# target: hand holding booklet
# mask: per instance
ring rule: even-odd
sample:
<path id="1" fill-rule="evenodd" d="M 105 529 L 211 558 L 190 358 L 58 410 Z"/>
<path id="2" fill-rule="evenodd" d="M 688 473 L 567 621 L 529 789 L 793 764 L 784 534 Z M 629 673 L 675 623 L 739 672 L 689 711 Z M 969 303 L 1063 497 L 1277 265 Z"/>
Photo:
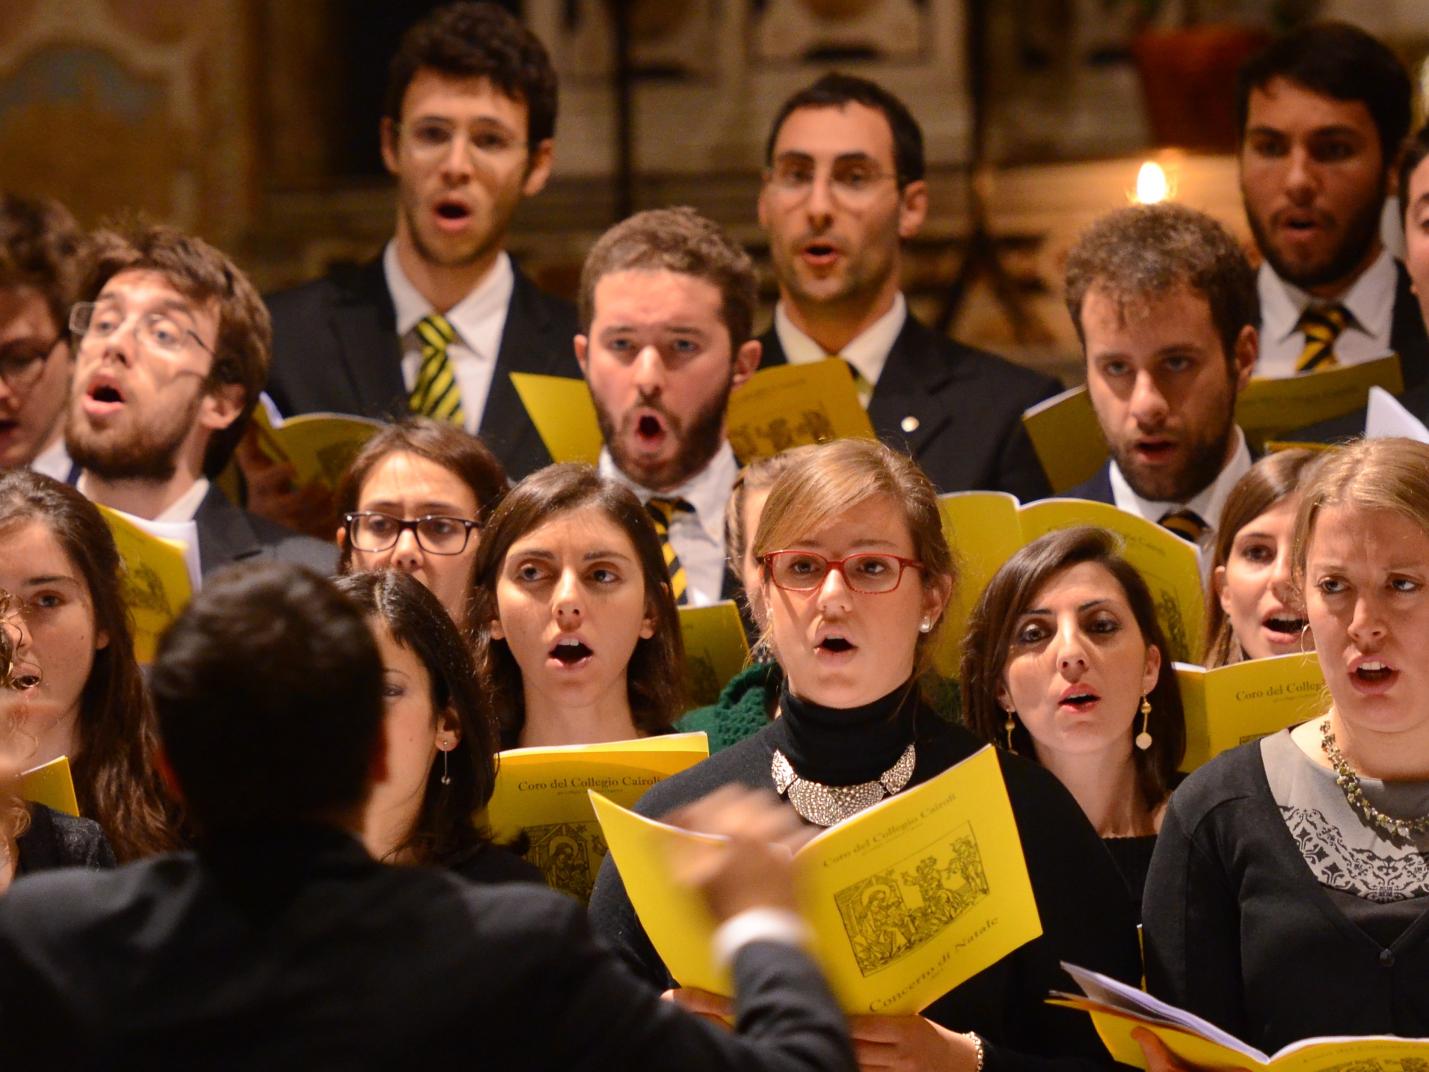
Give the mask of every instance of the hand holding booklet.
<path id="1" fill-rule="evenodd" d="M 1276 1072 L 1342 1072 L 1346 1069 L 1386 1069 L 1396 1064 L 1405 1072 L 1420 1068 L 1429 1057 L 1429 1040 L 1381 1036 L 1331 1036 L 1302 1039 L 1269 1055 L 1247 1044 L 1208 1021 L 1107 976 L 1063 962 L 1063 967 L 1083 991 L 1082 995 L 1054 994 L 1051 1003 L 1087 1011 L 1114 1061 L 1146 1070 L 1148 1063 L 1132 1032 L 1141 1027 L 1155 1035 L 1177 1059 L 1193 1067 L 1212 1068 L 1272 1069 Z"/>
<path id="2" fill-rule="evenodd" d="M 795 854 L 802 911 L 815 936 L 814 952 L 845 1012 L 888 1015 L 913 1014 L 1043 932 L 996 752 L 988 746 L 924 784 L 890 797 L 813 838 Z M 715 924 L 697 892 L 678 885 L 667 862 L 678 843 L 709 837 L 634 814 L 591 791 L 596 813 L 631 901 L 657 952 L 680 985 L 731 995 L 731 976 L 714 962 L 711 945 Z"/>

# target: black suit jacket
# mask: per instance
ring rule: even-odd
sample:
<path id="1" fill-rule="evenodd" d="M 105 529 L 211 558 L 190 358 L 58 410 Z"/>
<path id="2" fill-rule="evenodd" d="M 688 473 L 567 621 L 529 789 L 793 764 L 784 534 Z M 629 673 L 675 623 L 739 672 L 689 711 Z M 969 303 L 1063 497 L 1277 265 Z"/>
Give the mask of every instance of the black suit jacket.
<path id="1" fill-rule="evenodd" d="M 198 535 L 200 567 L 203 574 L 207 575 L 230 564 L 255 558 L 267 558 L 304 565 L 322 574 L 335 574 L 338 561 L 337 546 L 296 532 L 245 511 L 231 503 L 217 486 L 211 486 L 194 517 Z"/>
<path id="2" fill-rule="evenodd" d="M 1051 490 L 1020 420 L 1024 409 L 1062 390 L 1054 379 L 951 340 L 927 328 L 910 314 L 890 351 L 868 406 L 868 415 L 879 438 L 913 457 L 941 493 L 968 490 L 1001 490 L 1028 501 L 1046 496 Z M 773 327 L 760 340 L 763 346 L 762 368 L 787 363 Z"/>
<path id="3" fill-rule="evenodd" d="M 1115 500 L 1110 478 L 1110 459 L 1092 476 L 1086 481 L 1062 493 L 1059 497 L 1080 499 L 1115 505 Z"/>
<path id="4" fill-rule="evenodd" d="M 1412 289 L 1412 283 L 1403 265 L 1396 260 L 1397 284 L 1391 324 L 1391 349 L 1400 356 L 1404 385 L 1401 401 L 1422 420 L 1429 420 L 1429 338 L 1418 301 Z M 1289 441 L 1330 443 L 1364 434 L 1367 411 L 1362 407 L 1356 411 L 1288 433 L 1283 438 Z"/>
<path id="5" fill-rule="evenodd" d="M 851 1070 L 854 1066 L 841 1014 L 811 961 L 793 948 L 758 942 L 743 949 L 735 963 L 741 1035 L 733 1035 L 685 1013 L 629 974 L 591 935 L 581 905 L 529 883 L 478 887 L 444 871 L 378 865 L 353 838 L 336 830 L 292 828 L 249 841 L 229 839 L 196 854 L 157 856 L 105 874 L 53 872 L 19 881 L 0 903 L 0 1032 L 6 1056 L 18 1069 L 43 1054 L 47 1066 L 72 1068 L 323 1069 L 422 1068 L 676 1070 L 754 1069 Z"/>
<path id="6" fill-rule="evenodd" d="M 407 394 L 403 380 L 394 307 L 380 259 L 362 265 L 340 267 L 324 278 L 265 297 L 273 319 L 273 357 L 267 390 L 282 413 L 335 412 L 391 419 L 407 413 Z M 579 326 L 572 304 L 542 292 L 516 267 L 514 287 L 489 394 L 478 431 L 514 481 L 552 462 L 510 379 L 512 371 L 581 378 L 572 347 Z"/>

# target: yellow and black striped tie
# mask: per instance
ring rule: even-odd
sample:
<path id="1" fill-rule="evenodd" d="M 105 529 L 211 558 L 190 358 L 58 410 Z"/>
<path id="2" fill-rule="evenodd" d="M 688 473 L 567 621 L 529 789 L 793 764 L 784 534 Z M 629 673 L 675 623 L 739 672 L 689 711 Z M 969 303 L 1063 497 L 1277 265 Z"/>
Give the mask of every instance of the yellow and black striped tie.
<path id="1" fill-rule="evenodd" d="M 646 502 L 646 508 L 653 520 L 669 575 L 672 594 L 677 604 L 687 604 L 688 584 L 685 570 L 669 538 L 669 527 L 676 513 L 695 513 L 694 506 L 684 499 L 653 497 Z"/>
<path id="2" fill-rule="evenodd" d="M 456 339 L 456 333 L 447 319 L 438 313 L 432 313 L 421 320 L 415 327 L 421 343 L 422 361 L 415 384 L 409 397 L 409 411 L 460 426 L 464 425 L 464 416 L 459 389 L 448 354 L 448 347 Z"/>
<path id="3" fill-rule="evenodd" d="M 1184 508 L 1166 512 L 1159 520 L 1160 525 L 1184 539 L 1199 546 L 1209 529 L 1209 525 L 1197 514 L 1193 511 Z"/>
<path id="4" fill-rule="evenodd" d="M 1304 311 L 1297 326 L 1305 335 L 1305 346 L 1296 364 L 1297 373 L 1321 371 L 1336 367 L 1339 363 L 1334 352 L 1335 343 L 1349 322 L 1349 313 L 1341 304 L 1310 306 Z"/>

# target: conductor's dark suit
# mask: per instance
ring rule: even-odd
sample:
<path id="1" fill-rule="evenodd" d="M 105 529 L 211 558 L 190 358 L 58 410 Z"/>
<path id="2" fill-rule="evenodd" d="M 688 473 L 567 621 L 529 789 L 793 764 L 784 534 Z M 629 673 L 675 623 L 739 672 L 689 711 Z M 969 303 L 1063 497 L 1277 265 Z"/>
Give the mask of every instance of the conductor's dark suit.
<path id="1" fill-rule="evenodd" d="M 1024 409 L 1062 390 L 1054 379 L 954 341 L 927 328 L 910 314 L 891 348 L 868 405 L 868 415 L 879 438 L 913 457 L 941 493 L 969 490 L 1001 490 L 1028 501 L 1050 495 L 1050 487 L 1020 420 Z M 786 363 L 786 358 L 773 327 L 760 338 L 763 346 L 762 368 Z"/>
<path id="2" fill-rule="evenodd" d="M 337 412 L 381 418 L 397 418 L 407 413 L 407 392 L 403 379 L 395 310 L 380 259 L 361 266 L 341 266 L 322 279 L 265 297 L 273 319 L 273 357 L 267 391 L 284 415 L 318 412 Z M 579 327 L 573 305 L 538 289 L 513 263 L 514 285 L 491 386 L 478 431 L 483 441 L 499 458 L 514 481 L 552 462 L 509 377 L 512 371 L 581 378 L 573 351 L 573 339 Z"/>
<path id="3" fill-rule="evenodd" d="M 148 859 L 111 873 L 53 872 L 22 879 L 0 903 L 0 1038 L 14 1067 L 88 1067 L 280 1069 L 680 1069 L 853 1069 L 843 1019 L 811 961 L 790 947 L 754 942 L 736 957 L 741 1035 L 732 1035 L 679 1010 L 633 976 L 590 935 L 581 905 L 535 885 L 476 886 L 444 871 L 380 866 L 345 832 L 315 827 L 277 831 L 254 842 L 229 841 L 200 854 L 175 854 Z"/>

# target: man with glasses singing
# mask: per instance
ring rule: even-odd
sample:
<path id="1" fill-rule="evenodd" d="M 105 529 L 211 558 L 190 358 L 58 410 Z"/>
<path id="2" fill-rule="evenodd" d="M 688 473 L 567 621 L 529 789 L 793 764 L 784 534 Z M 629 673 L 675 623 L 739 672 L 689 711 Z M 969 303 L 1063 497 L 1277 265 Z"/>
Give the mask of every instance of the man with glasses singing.
<path id="1" fill-rule="evenodd" d="M 917 235 L 929 209 L 921 129 L 902 102 L 880 86 L 860 78 L 830 73 L 785 101 L 775 117 L 767 144 L 765 178 L 758 204 L 759 222 L 767 234 L 780 295 L 773 326 L 762 338 L 765 365 L 812 362 L 836 355 L 848 362 L 877 435 L 913 456 L 941 492 L 974 489 L 1004 490 L 1027 500 L 1048 493 L 1045 477 L 1019 421 L 1022 410 L 1060 390 L 1054 380 L 945 338 L 912 318 L 900 288 L 901 242 Z"/>
<path id="2" fill-rule="evenodd" d="M 205 574 L 230 562 L 261 556 L 285 559 L 326 571 L 335 565 L 336 547 L 288 531 L 236 508 L 210 480 L 224 468 L 256 403 L 269 366 L 269 314 L 246 277 L 226 256 L 200 240 L 164 227 L 153 227 L 128 235 L 105 231 L 94 235 L 88 271 L 68 321 L 75 349 L 74 384 L 65 429 L 65 445 L 80 471 L 77 488 L 93 501 L 131 516 L 141 527 L 197 545 L 199 567 Z"/>
<path id="3" fill-rule="evenodd" d="M 72 465 L 63 442 L 64 411 L 72 372 L 72 353 L 64 324 L 77 292 L 82 235 L 72 216 L 58 202 L 5 195 L 0 196 L 0 468 L 27 466 L 61 481 L 71 478 Z"/>
<path id="4" fill-rule="evenodd" d="M 408 31 L 391 63 L 381 135 L 382 158 L 397 184 L 396 232 L 379 259 L 268 298 L 274 324 L 274 360 L 268 391 L 284 414 L 324 411 L 393 417 L 408 414 L 431 416 L 480 435 L 516 480 L 551 461 L 509 378 L 512 371 L 579 377 L 570 346 L 577 329 L 572 306 L 539 290 L 516 268 L 505 249 L 511 218 L 521 201 L 540 192 L 550 175 L 557 100 L 556 76 L 543 45 L 514 18 L 491 3 L 456 3 L 438 9 Z"/>

